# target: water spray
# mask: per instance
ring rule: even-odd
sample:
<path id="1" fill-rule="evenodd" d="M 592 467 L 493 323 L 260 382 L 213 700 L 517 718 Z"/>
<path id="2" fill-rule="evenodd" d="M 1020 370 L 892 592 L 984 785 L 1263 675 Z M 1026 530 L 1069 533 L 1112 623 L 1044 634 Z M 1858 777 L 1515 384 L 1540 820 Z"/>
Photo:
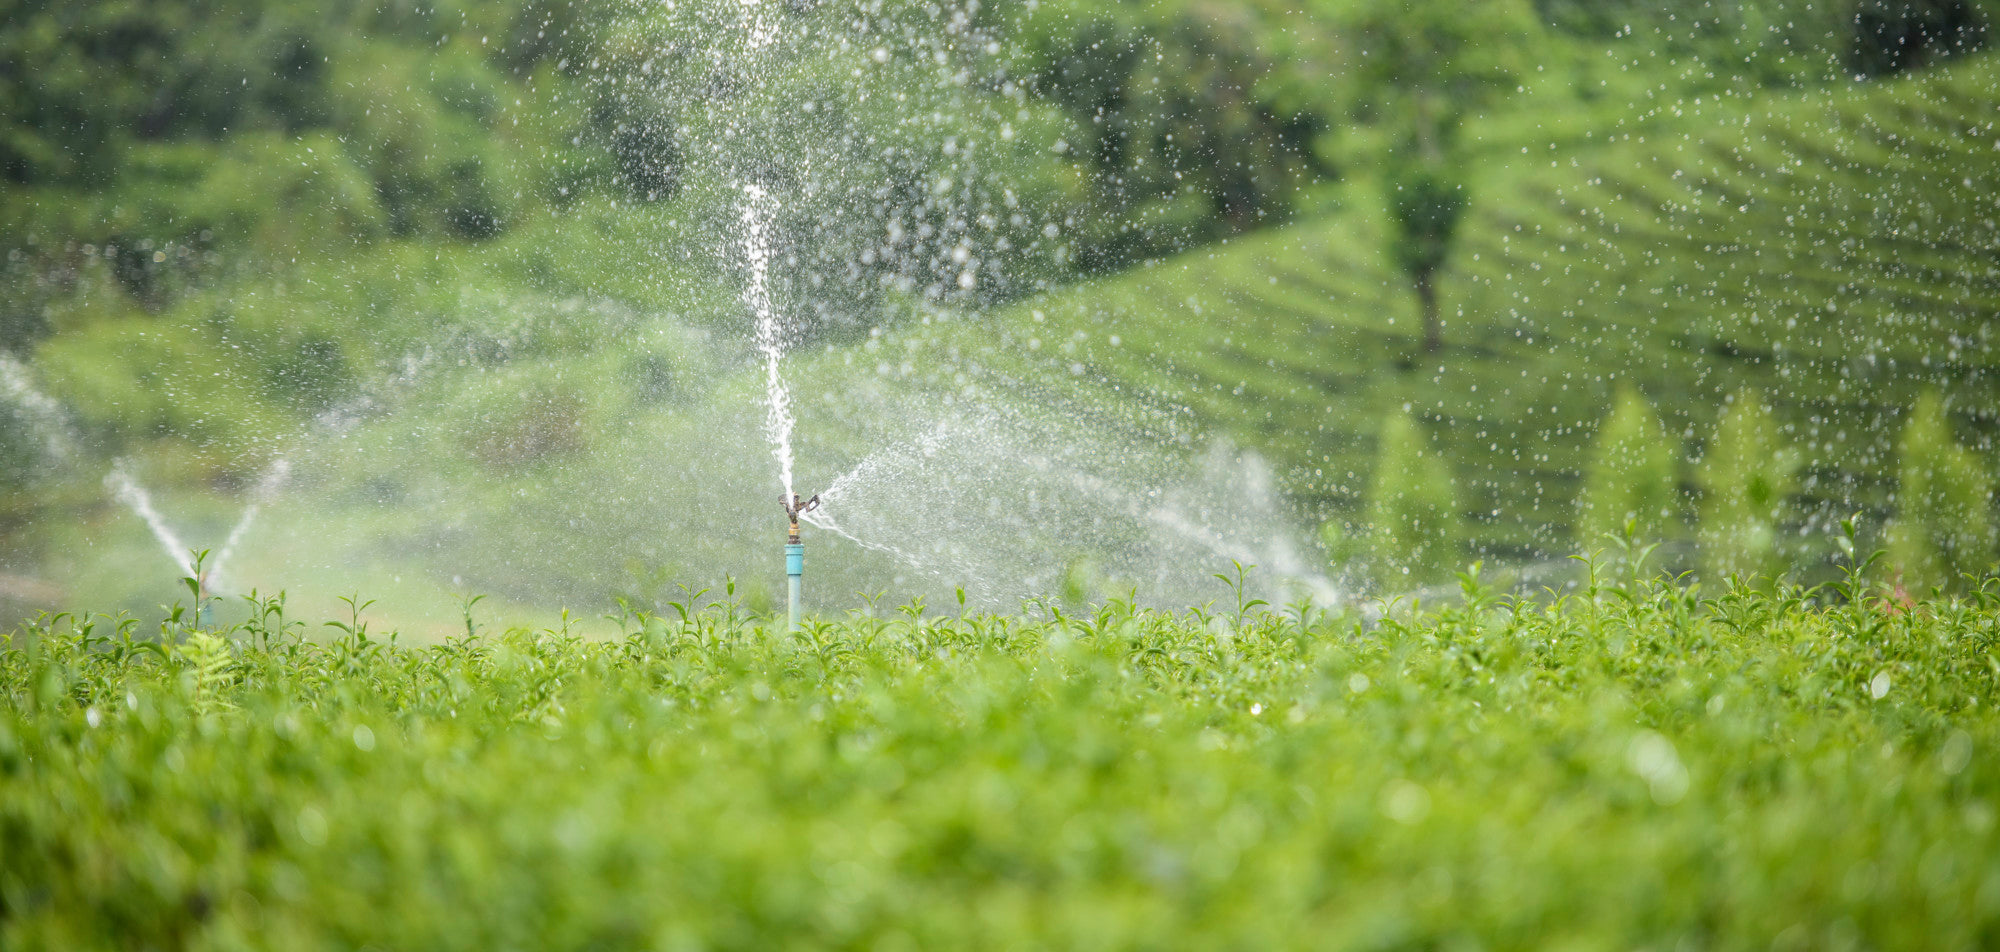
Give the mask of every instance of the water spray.
<path id="1" fill-rule="evenodd" d="M 60 404 L 34 387 L 28 368 L 10 353 L 0 350 L 0 397 L 5 397 L 16 409 L 26 424 L 43 438 L 45 457 L 52 462 L 61 463 L 76 455 L 76 437 L 67 425 Z"/>
<path id="2" fill-rule="evenodd" d="M 127 472 L 121 459 L 106 475 L 106 484 L 124 504 L 140 517 L 170 560 L 194 582 L 197 627 L 206 627 L 209 621 L 207 604 L 210 596 L 210 571 L 203 566 L 203 556 L 183 542 L 154 506 L 150 493 Z"/>
<path id="3" fill-rule="evenodd" d="M 290 477 L 291 464 L 288 458 L 280 456 L 272 462 L 251 492 L 250 499 L 214 557 L 210 572 L 218 580 L 227 577 L 226 568 L 232 564 L 232 557 L 241 545 L 264 505 L 273 499 Z"/>
<path id="4" fill-rule="evenodd" d="M 800 517 L 818 507 L 821 499 L 817 494 L 803 502 L 796 493 L 780 496 L 788 518 L 789 532 L 785 549 L 788 584 L 788 631 L 798 631 L 801 623 L 801 593 L 804 557 L 804 550 L 800 533 Z"/>

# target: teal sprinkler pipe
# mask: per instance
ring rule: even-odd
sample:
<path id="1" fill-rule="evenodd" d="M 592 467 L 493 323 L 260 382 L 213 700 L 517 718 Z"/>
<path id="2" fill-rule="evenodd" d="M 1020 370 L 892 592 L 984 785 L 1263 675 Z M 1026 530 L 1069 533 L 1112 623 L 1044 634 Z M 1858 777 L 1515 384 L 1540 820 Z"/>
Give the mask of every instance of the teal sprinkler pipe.
<path id="1" fill-rule="evenodd" d="M 802 502 L 795 493 L 786 499 L 782 496 L 789 523 L 788 541 L 785 548 L 788 585 L 788 631 L 795 632 L 801 627 L 801 594 L 804 559 L 804 548 L 801 540 L 799 519 L 801 515 L 816 508 L 820 501 L 817 495 Z"/>

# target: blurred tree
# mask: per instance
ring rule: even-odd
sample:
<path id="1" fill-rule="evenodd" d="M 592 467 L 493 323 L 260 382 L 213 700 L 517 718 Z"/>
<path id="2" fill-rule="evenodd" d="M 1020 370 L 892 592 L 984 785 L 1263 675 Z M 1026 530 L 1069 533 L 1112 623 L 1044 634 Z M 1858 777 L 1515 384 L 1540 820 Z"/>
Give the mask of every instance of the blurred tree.
<path id="1" fill-rule="evenodd" d="M 550 458 L 574 454 L 586 449 L 590 438 L 589 403 L 585 394 L 573 385 L 551 380 L 534 379 L 524 382 L 514 379 L 511 386 L 493 388 L 468 400 L 468 415 L 461 438 L 470 455 L 489 468 L 505 470 L 530 466 Z"/>
<path id="2" fill-rule="evenodd" d="M 265 369 L 269 391 L 291 405 L 312 413 L 324 411 L 348 392 L 351 379 L 348 361 L 339 341 L 328 333 L 315 329 L 306 329 L 269 350 L 271 354 Z"/>
<path id="3" fill-rule="evenodd" d="M 1613 43 L 1633 57 L 1667 67 L 1656 72 L 1684 94 L 1718 86 L 1745 89 L 1842 81 L 1854 76 L 1880 77 L 1984 48 L 1988 21 L 1999 6 L 1991 0 L 1746 0 L 1726 4 L 1710 0 L 1534 0 L 1537 11 L 1551 27 L 1574 36 Z"/>
<path id="4" fill-rule="evenodd" d="M 1442 333 L 1435 291 L 1435 275 L 1448 259 L 1458 222 L 1468 200 L 1462 181 L 1468 159 L 1456 149 L 1456 132 L 1465 116 L 1485 110 L 1516 90 L 1537 49 L 1549 45 L 1538 18 L 1525 0 L 1500 0 L 1471 4 L 1437 0 L 1370 0 L 1328 6 L 1323 15 L 1353 44 L 1347 56 L 1353 110 L 1361 118 L 1383 129 L 1394 146 L 1380 162 L 1389 170 L 1384 179 L 1393 225 L 1391 252 L 1423 306 L 1426 349 L 1442 347 Z"/>
<path id="5" fill-rule="evenodd" d="M 1391 254 L 1417 294 L 1423 319 L 1424 347 L 1433 353 L 1443 347 L 1442 323 L 1435 285 L 1436 274 L 1448 258 L 1451 243 L 1467 202 L 1462 186 L 1449 180 L 1443 163 L 1421 158 L 1390 171 L 1389 209 L 1394 228 L 1391 239 Z"/>
<path id="6" fill-rule="evenodd" d="M 1699 537 L 1705 569 L 1712 580 L 1734 574 L 1750 580 L 1777 581 L 1788 567 L 1778 545 L 1778 534 L 1797 484 L 1796 473 L 1802 461 L 1781 439 L 1777 419 L 1755 390 L 1746 388 L 1733 394 L 1718 424 L 1716 436 L 1701 461 L 1698 480 L 1702 490 Z"/>
<path id="7" fill-rule="evenodd" d="M 1881 76 L 1922 67 L 1931 63 L 1984 48 L 1987 25 L 1975 5 L 1964 0 L 1856 0 L 1853 18 L 1853 38 L 1845 60 L 1858 76 Z"/>
<path id="8" fill-rule="evenodd" d="M 1581 511 L 1576 531 L 1577 542 L 1585 551 L 1604 545 L 1607 536 L 1621 536 L 1628 520 L 1633 521 L 1635 539 L 1660 542 L 1682 532 L 1678 468 L 1680 459 L 1678 442 L 1667 434 L 1651 404 L 1630 384 L 1619 385 L 1613 408 L 1597 432 L 1585 469 Z"/>
<path id="9" fill-rule="evenodd" d="M 45 441 L 38 439 L 33 427 L 34 421 L 18 406 L 5 398 L 4 391 L 0 391 L 0 498 L 4 498 L 7 493 L 28 486 L 42 468 L 42 449 Z"/>
<path id="10" fill-rule="evenodd" d="M 1377 462 L 1368 494 L 1368 522 L 1374 563 L 1379 580 L 1388 585 L 1423 585 L 1443 581 L 1459 566 L 1460 517 L 1454 480 L 1448 462 L 1434 450 L 1421 424 L 1405 410 L 1391 410 L 1378 433 Z"/>
<path id="11" fill-rule="evenodd" d="M 743 7 L 734 0 L 689 0 L 671 7 L 649 7 L 618 19 L 591 54 L 603 73 L 587 87 L 592 120 L 582 139 L 606 144 L 613 168 L 604 178 L 641 200 L 675 197 L 724 259 L 734 262 L 745 186 L 755 183 L 773 197 L 769 234 L 776 267 L 769 282 L 795 341 L 864 333 L 914 306 L 990 304 L 1022 296 L 1070 276 L 1100 230 L 1130 219 L 1088 213 L 1091 191 L 1078 167 L 1079 125 L 1029 94 L 994 34 L 960 10 L 891 7 L 856 22 L 850 9 L 824 4 L 788 4 L 769 12 L 781 22 L 768 47 L 750 56 L 737 25 Z"/>
<path id="12" fill-rule="evenodd" d="M 620 181 L 634 198 L 649 202 L 673 198 L 678 190 L 682 159 L 670 125 L 662 119 L 645 120 L 637 117 L 607 118 L 609 144 L 618 164 Z"/>
<path id="13" fill-rule="evenodd" d="M 23 3 L 7 13 L 7 29 L 0 34 L 0 176 L 18 183 L 57 182 L 88 187 L 104 185 L 119 168 L 123 145 L 135 141 L 196 138 L 213 140 L 244 127 L 263 126 L 295 131 L 327 121 L 326 55 L 340 34 L 327 28 L 330 17 L 299 6 L 255 0 L 200 0 L 186 3 Z"/>
<path id="14" fill-rule="evenodd" d="M 1900 440 L 1896 515 L 1889 528 L 1889 564 L 1904 585 L 1919 594 L 1934 587 L 1949 591 L 1962 589 L 1966 576 L 1990 572 L 1995 564 L 1995 530 L 1992 510 L 1994 480 L 1977 455 L 1954 441 L 1949 417 L 1940 395 L 1932 392 L 1919 399 Z"/>
<path id="15" fill-rule="evenodd" d="M 120 284 L 147 307 L 162 308 L 221 247 L 291 257 L 302 244 L 389 234 L 486 238 L 498 232 L 517 209 L 519 152 L 549 163 L 552 143 L 500 128 L 501 104 L 522 99 L 520 85 L 552 80 L 531 72 L 541 58 L 574 53 L 603 16 L 540 0 L 441 0 L 426 2 L 298 4 L 279 0 L 189 0 L 180 3 L 54 2 L 13 3 L 0 34 L 0 181 L 11 185 L 0 220 L 0 243 L 37 259 L 33 272 L 70 282 L 75 265 L 53 250 L 87 244 L 118 249 L 110 261 Z M 12 302 L 0 307 L 0 332 L 16 346 L 46 330 Z M 367 198 L 352 188 L 358 180 L 377 193 Z"/>
<path id="16" fill-rule="evenodd" d="M 1317 534 L 1317 540 L 1329 570 L 1338 578 L 1348 577 L 1357 565 L 1366 565 L 1369 545 L 1371 540 L 1365 532 L 1356 532 L 1343 520 L 1330 518 L 1321 522 Z"/>
<path id="17" fill-rule="evenodd" d="M 1227 235 L 1283 222 L 1290 217 L 1299 187 L 1336 176 L 1328 151 L 1333 103 L 1321 85 L 1329 43 L 1301 42 L 1289 32 L 1324 39 L 1311 24 L 1256 2 L 1229 5 L 1193 0 L 1144 5 L 1109 5 L 1087 0 L 1064 0 L 1032 7 L 1004 29 L 1019 52 L 988 80 L 993 87 L 1020 86 L 1062 109 L 1082 132 L 1081 141 L 1064 142 L 1065 152 L 1085 171 L 1089 207 L 1071 218 L 1084 232 L 1076 258 L 1085 271 L 1105 271 Z"/>

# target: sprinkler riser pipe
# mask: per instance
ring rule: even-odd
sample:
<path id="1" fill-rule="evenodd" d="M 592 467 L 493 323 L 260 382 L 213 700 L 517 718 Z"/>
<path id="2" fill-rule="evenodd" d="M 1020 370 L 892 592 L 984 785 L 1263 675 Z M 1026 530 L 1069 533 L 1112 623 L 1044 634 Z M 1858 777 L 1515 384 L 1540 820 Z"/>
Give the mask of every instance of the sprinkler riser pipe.
<path id="1" fill-rule="evenodd" d="M 801 624 L 801 596 L 804 559 L 804 545 L 792 541 L 785 546 L 786 572 L 788 579 L 788 631 L 797 631 Z"/>

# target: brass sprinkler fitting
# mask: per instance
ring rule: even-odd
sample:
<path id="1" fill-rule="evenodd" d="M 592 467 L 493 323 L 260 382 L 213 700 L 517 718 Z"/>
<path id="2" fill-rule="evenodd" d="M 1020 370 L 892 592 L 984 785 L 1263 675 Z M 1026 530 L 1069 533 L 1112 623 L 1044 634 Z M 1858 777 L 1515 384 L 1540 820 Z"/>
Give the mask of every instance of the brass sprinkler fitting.
<path id="1" fill-rule="evenodd" d="M 789 527 L 788 544 L 800 544 L 800 516 L 817 508 L 820 502 L 819 496 L 816 494 L 809 499 L 802 501 L 796 493 L 791 494 L 788 500 L 781 492 L 781 499 L 788 517 Z"/>

